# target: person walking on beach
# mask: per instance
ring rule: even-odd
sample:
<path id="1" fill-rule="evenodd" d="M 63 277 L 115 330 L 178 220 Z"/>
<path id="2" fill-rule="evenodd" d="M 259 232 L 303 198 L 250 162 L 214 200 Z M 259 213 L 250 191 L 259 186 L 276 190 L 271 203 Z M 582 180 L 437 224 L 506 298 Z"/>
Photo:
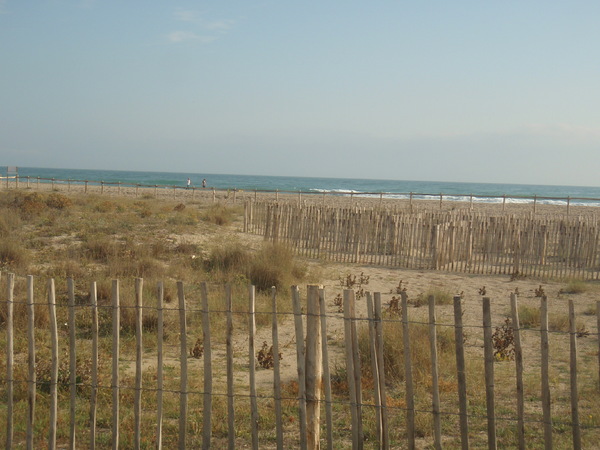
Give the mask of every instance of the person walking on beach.
<path id="1" fill-rule="evenodd" d="M 203 179 L 202 182 L 202 188 L 206 188 L 206 179 Z"/>
<path id="2" fill-rule="evenodd" d="M 187 179 L 187 184 L 186 189 L 189 189 L 191 185 L 191 181 L 189 177 Z"/>

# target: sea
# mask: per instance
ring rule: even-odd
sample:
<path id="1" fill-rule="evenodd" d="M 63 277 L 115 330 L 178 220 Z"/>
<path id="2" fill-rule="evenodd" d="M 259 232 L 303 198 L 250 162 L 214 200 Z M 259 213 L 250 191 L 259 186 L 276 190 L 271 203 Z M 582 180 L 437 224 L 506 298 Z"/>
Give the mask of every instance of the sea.
<path id="1" fill-rule="evenodd" d="M 490 203 L 531 203 L 535 201 L 542 204 L 600 206 L 600 187 L 544 185 L 476 183 L 345 178 L 333 178 L 244 175 L 225 174 L 107 170 L 71 169 L 17 167 L 19 178 L 26 177 L 39 178 L 43 180 L 71 180 L 75 183 L 87 181 L 113 183 L 120 182 L 124 184 L 172 187 L 177 186 L 185 186 L 189 177 L 193 186 L 199 187 L 205 178 L 208 187 L 220 190 L 233 190 L 278 192 L 326 193 L 330 194 L 407 199 L 439 200 L 441 194 L 445 201 L 468 201 Z"/>

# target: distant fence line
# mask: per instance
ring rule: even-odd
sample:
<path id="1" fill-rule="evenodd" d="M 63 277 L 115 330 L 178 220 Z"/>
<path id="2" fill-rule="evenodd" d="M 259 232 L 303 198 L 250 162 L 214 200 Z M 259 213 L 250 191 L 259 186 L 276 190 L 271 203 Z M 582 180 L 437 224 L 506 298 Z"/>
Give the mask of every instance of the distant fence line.
<path id="1" fill-rule="evenodd" d="M 275 195 L 277 201 L 280 195 L 289 197 L 296 196 L 300 200 L 309 198 L 316 202 L 318 199 L 333 198 L 367 199 L 383 201 L 394 200 L 407 200 L 412 208 L 413 202 L 424 200 L 434 202 L 438 202 L 441 210 L 444 204 L 463 202 L 469 204 L 472 209 L 474 203 L 483 200 L 492 200 L 491 204 L 502 204 L 503 210 L 511 200 L 524 201 L 530 203 L 534 213 L 541 202 L 549 201 L 558 202 L 563 202 L 567 215 L 570 213 L 573 202 L 595 202 L 600 203 L 600 198 L 576 197 L 561 197 L 508 195 L 460 194 L 401 192 L 347 192 L 349 193 L 307 191 L 299 190 L 218 188 L 212 187 L 203 188 L 194 186 L 174 185 L 156 185 L 126 182 L 112 182 L 93 180 L 63 179 L 23 176 L 14 176 L 0 177 L 0 180 L 4 179 L 6 188 L 23 186 L 27 188 L 35 188 L 39 189 L 44 186 L 51 186 L 51 189 L 65 189 L 70 190 L 71 185 L 77 185 L 84 186 L 84 192 L 88 193 L 88 188 L 95 188 L 94 192 L 117 194 L 121 194 L 121 189 L 135 189 L 135 194 L 139 195 L 139 189 L 153 190 L 155 196 L 160 192 L 172 192 L 173 196 L 187 192 L 192 192 L 192 197 L 198 192 L 212 192 L 214 202 L 217 192 L 226 194 L 226 198 L 235 201 L 237 196 L 241 196 L 246 200 L 253 196 L 256 201 L 261 194 Z"/>
<path id="2" fill-rule="evenodd" d="M 428 298 L 429 319 L 426 323 L 409 320 L 406 293 L 401 294 L 400 319 L 383 315 L 380 293 L 366 293 L 367 318 L 357 315 L 354 290 L 343 291 L 343 315 L 326 314 L 325 291 L 317 286 L 307 286 L 306 302 L 301 301 L 299 288 L 292 287 L 293 318 L 295 327 L 298 396 L 282 397 L 279 358 L 273 360 L 273 394 L 267 395 L 257 392 L 255 371 L 257 366 L 255 292 L 251 285 L 248 294 L 248 354 L 248 394 L 237 393 L 234 384 L 234 360 L 231 289 L 226 286 L 222 311 L 209 311 L 206 285 L 202 283 L 200 309 L 194 309 L 185 295 L 183 282 L 177 282 L 177 306 L 165 308 L 163 283 L 159 283 L 151 305 L 143 299 L 143 279 L 135 279 L 135 305 L 123 307 L 117 279 L 112 282 L 112 298 L 100 307 L 95 283 L 90 283 L 89 300 L 77 297 L 74 280 L 68 278 L 66 292 L 57 295 L 53 278 L 47 282 L 47 301 L 35 301 L 32 275 L 26 278 L 26 293 L 15 293 L 15 275 L 6 273 L 7 299 L 2 301 L 6 337 L 6 378 L 0 381 L 1 398 L 5 399 L 5 427 L 0 427 L 8 449 L 26 442 L 27 448 L 66 446 L 73 449 L 82 445 L 95 449 L 101 434 L 105 446 L 139 448 L 142 444 L 162 448 L 163 440 L 170 446 L 209 448 L 214 439 L 213 397 L 226 397 L 228 413 L 220 419 L 227 422 L 227 446 L 234 449 L 240 425 L 236 421 L 234 403 L 250 402 L 251 418 L 247 438 L 257 450 L 267 431 L 278 447 L 316 448 L 322 441 L 329 449 L 334 445 L 332 404 L 342 404 L 351 411 L 347 439 L 354 449 L 362 449 L 366 433 L 381 449 L 405 443 L 415 449 L 415 413 L 433 415 L 430 445 L 442 448 L 441 416 L 458 416 L 460 440 L 464 449 L 473 437 L 470 421 L 474 418 L 486 420 L 489 449 L 497 446 L 496 430 L 499 421 L 514 423 L 508 429 L 520 449 L 532 444 L 529 427 L 542 426 L 545 448 L 552 448 L 553 427 L 558 422 L 571 429 L 573 448 L 581 448 L 582 433 L 600 429 L 591 416 L 579 419 L 577 331 L 573 300 L 569 300 L 569 332 L 562 333 L 570 341 L 569 371 L 571 420 L 552 418 L 551 389 L 559 389 L 549 384 L 550 357 L 547 298 L 540 298 L 541 318 L 540 337 L 541 361 L 540 393 L 542 413 L 525 412 L 524 405 L 532 399 L 523 390 L 523 376 L 533 374 L 523 355 L 517 294 L 511 294 L 511 325 L 514 332 L 516 384 L 515 409 L 510 415 L 495 416 L 494 359 L 490 298 L 483 298 L 482 320 L 485 373 L 485 415 L 480 407 L 469 403 L 466 379 L 464 328 L 461 297 L 454 297 L 454 324 L 436 322 L 436 298 Z M 410 329 L 417 324 L 428 327 L 431 369 L 431 409 L 419 412 L 415 406 L 412 359 L 404 357 L 404 407 L 387 403 L 395 396 L 386 390 L 383 322 L 395 323 L 402 331 L 404 355 L 411 355 Z M 438 368 L 438 327 L 454 327 L 458 403 L 457 412 L 441 410 Z M 328 319 L 343 319 L 348 398 L 342 399 L 332 396 L 328 334 Z M 202 359 L 203 392 L 190 390 L 188 360 L 200 341 L 193 345 L 190 313 L 201 315 Z M 127 308 L 135 313 L 135 336 L 125 344 L 135 349 L 134 386 L 123 378 L 130 365 L 121 359 L 121 317 Z M 361 368 L 357 326 L 368 326 L 371 368 Z M 149 314 L 156 314 L 156 351 L 150 354 L 144 347 L 145 320 Z M 211 336 L 210 315 L 226 314 L 226 341 L 218 344 Z M 279 338 L 276 293 L 273 289 L 272 325 L 273 355 L 279 355 Z M 36 370 L 42 348 L 51 351 L 49 374 L 40 380 Z M 258 408 L 258 399 L 268 409 L 273 408 L 275 424 L 258 429 L 263 409 Z M 287 413 L 298 415 L 298 428 L 290 433 L 290 422 L 282 416 L 282 402 L 295 404 Z M 362 377 L 370 370 L 373 383 L 372 402 L 364 402 Z M 49 327 L 35 327 L 36 315 L 42 306 L 49 308 Z M 180 337 L 178 351 L 162 345 L 166 331 Z M 226 370 L 227 394 L 214 391 L 214 379 Z M 167 330 L 165 319 L 168 312 L 178 316 L 179 329 Z M 89 346 L 90 366 L 80 367 L 82 346 Z M 50 410 L 41 412 L 35 405 L 41 389 Z M 404 416 L 404 427 L 391 427 L 391 416 L 400 413 Z M 26 327 L 15 327 L 15 308 L 26 317 Z M 225 355 L 226 364 L 212 364 L 215 352 Z M 163 403 L 165 393 L 179 396 L 179 402 Z M 90 370 L 90 379 L 80 381 L 81 371 Z M 374 421 L 365 419 L 366 410 L 374 411 Z M 596 313 L 600 328 L 600 302 L 596 303 Z M 201 405 L 191 401 L 192 397 L 202 397 Z M 69 392 L 59 399 L 59 388 Z M 321 408 L 326 412 L 325 420 L 320 420 Z M 123 419 L 128 421 L 125 429 L 121 429 Z M 14 370 L 27 364 L 27 370 Z M 87 419 L 80 419 L 82 408 Z M 587 334 L 598 338 L 598 332 Z"/>
<path id="3" fill-rule="evenodd" d="M 523 276 L 594 279 L 600 278 L 600 219 L 595 216 L 573 217 L 561 215 L 550 216 L 480 213 L 467 210 L 411 212 L 406 210 L 316 205 L 303 205 L 266 201 L 262 202 L 246 202 L 244 221 L 245 232 L 263 235 L 265 240 L 287 242 L 300 254 L 313 258 L 322 258 L 333 261 L 483 274 L 507 274 L 517 277 Z"/>

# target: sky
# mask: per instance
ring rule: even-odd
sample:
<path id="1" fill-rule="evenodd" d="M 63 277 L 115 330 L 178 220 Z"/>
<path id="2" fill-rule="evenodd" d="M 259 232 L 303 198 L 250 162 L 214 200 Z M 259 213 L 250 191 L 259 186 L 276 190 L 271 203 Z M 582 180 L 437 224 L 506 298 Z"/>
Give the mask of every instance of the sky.
<path id="1" fill-rule="evenodd" d="M 600 186 L 600 1 L 379 1 L 329 0 L 294 2 L 275 0 L 193 1 L 0 0 L 0 165 L 36 167 L 353 178 Z"/>

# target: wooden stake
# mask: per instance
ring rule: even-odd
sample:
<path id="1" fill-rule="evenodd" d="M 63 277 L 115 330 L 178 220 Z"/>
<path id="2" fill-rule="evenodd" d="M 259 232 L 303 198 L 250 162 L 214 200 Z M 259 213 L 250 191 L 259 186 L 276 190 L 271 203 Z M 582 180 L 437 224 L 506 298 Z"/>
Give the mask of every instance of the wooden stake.
<path id="1" fill-rule="evenodd" d="M 576 319 L 574 309 L 574 303 L 572 299 L 569 299 L 569 313 L 570 335 L 570 381 L 571 403 L 572 428 L 573 440 L 573 448 L 578 449 L 582 448 L 580 423 L 579 418 L 579 400 L 577 374 L 577 334 Z"/>
<path id="2" fill-rule="evenodd" d="M 483 320 L 484 342 L 485 373 L 486 391 L 487 422 L 488 440 L 488 448 L 492 450 L 497 448 L 496 437 L 495 403 L 494 394 L 494 354 L 492 338 L 491 317 L 491 303 L 489 297 L 483 297 Z"/>
<path id="3" fill-rule="evenodd" d="M 164 381 L 163 358 L 164 321 L 164 284 L 162 281 L 158 283 L 157 290 L 157 419 L 156 442 L 157 450 L 162 450 L 163 411 L 163 395 Z"/>
<path id="4" fill-rule="evenodd" d="M 512 324 L 515 347 L 516 384 L 517 416 L 517 426 L 519 449 L 525 449 L 524 412 L 524 396 L 523 373 L 523 355 L 520 332 L 520 325 L 518 309 L 518 298 L 516 294 L 512 293 L 510 297 L 511 301 Z"/>
<path id="5" fill-rule="evenodd" d="M 255 314 L 255 286 L 251 285 L 249 287 L 249 308 L 248 315 L 249 337 L 249 374 L 251 413 L 251 425 L 252 443 L 253 449 L 258 450 L 259 445 L 258 440 L 258 425 L 259 419 L 257 401 L 256 383 L 255 340 L 256 329 Z"/>
<path id="6" fill-rule="evenodd" d="M 433 295 L 428 296 L 429 312 L 429 334 L 430 350 L 432 370 L 431 374 L 432 378 L 432 402 L 433 416 L 434 438 L 434 446 L 436 450 L 441 450 L 442 446 L 441 441 L 441 430 L 440 400 L 439 391 L 438 359 L 437 346 L 437 333 L 436 324 L 435 303 L 435 299 Z"/>
<path id="7" fill-rule="evenodd" d="M 546 450 L 550 450 L 553 448 L 552 441 L 552 429 L 551 402 L 549 372 L 549 346 L 548 323 L 548 315 L 547 296 L 541 297 L 541 309 L 540 313 L 541 327 L 541 372 L 542 394 L 543 424 L 544 422 L 544 440 Z"/>
<path id="8" fill-rule="evenodd" d="M 112 340 L 112 390 L 112 416 L 114 424 L 120 424 L 120 402 L 119 398 L 120 384 L 119 364 L 120 346 L 120 303 L 119 280 L 112 280 Z M 119 426 L 114 426 L 112 430 L 112 444 L 114 449 L 119 448 Z M 97 303 L 95 307 L 96 313 L 96 321 L 97 319 Z"/>
<path id="9" fill-rule="evenodd" d="M 209 449 L 211 445 L 212 426 L 211 422 L 212 402 L 212 380 L 212 355 L 211 344 L 210 321 L 208 299 L 207 286 L 205 282 L 202 282 L 201 287 L 202 309 L 202 327 L 203 331 L 204 359 L 204 385 L 203 408 L 203 449 Z"/>
<path id="10" fill-rule="evenodd" d="M 136 301 L 135 308 L 136 338 L 136 365 L 135 378 L 134 401 L 134 448 L 140 448 L 141 444 L 141 425 L 142 403 L 142 368 L 143 346 L 142 309 L 143 297 L 142 299 L 143 289 L 143 278 L 135 278 L 135 297 Z"/>
<path id="11" fill-rule="evenodd" d="M 35 368 L 36 364 L 35 329 L 35 309 L 33 285 L 33 276 L 27 276 L 27 298 L 28 320 L 27 332 L 28 338 L 28 404 L 27 427 L 26 446 L 28 450 L 33 450 L 34 446 L 34 429 L 35 415 L 36 389 L 37 381 Z"/>
<path id="12" fill-rule="evenodd" d="M 50 406 L 49 431 L 48 448 L 52 450 L 56 449 L 58 409 L 58 392 L 57 388 L 58 376 L 58 332 L 56 312 L 56 303 L 54 279 L 50 279 L 48 283 L 48 297 L 51 349 L 51 366 L 50 389 Z"/>
<path id="13" fill-rule="evenodd" d="M 469 447 L 468 424 L 468 401 L 467 396 L 466 373 L 463 334 L 462 313 L 461 296 L 454 296 L 454 303 L 455 338 L 456 354 L 457 378 L 458 382 L 459 412 L 460 425 L 461 445 L 463 450 L 467 450 Z"/>
<path id="14" fill-rule="evenodd" d="M 75 290 L 74 281 L 71 277 L 67 279 L 68 291 L 69 331 L 69 359 L 70 381 L 70 397 L 69 448 L 73 450 L 76 448 L 76 408 L 77 386 L 76 357 L 76 327 L 75 304 Z"/>
<path id="15" fill-rule="evenodd" d="M 291 290 L 295 323 L 296 350 L 297 360 L 299 399 L 300 443 L 300 449 L 307 449 L 307 420 L 306 397 L 306 378 L 304 354 L 304 335 L 299 290 L 297 286 L 292 286 Z"/>
<path id="16" fill-rule="evenodd" d="M 188 397 L 188 377 L 187 354 L 187 331 L 186 308 L 186 303 L 184 291 L 184 286 L 182 281 L 178 281 L 177 284 L 179 308 L 180 334 L 180 370 L 181 374 L 180 379 L 180 402 L 179 425 L 179 449 L 183 450 L 187 448 L 186 444 L 187 440 L 187 427 Z"/>
<path id="17" fill-rule="evenodd" d="M 9 272 L 7 280 L 7 300 L 6 323 L 6 385 L 7 407 L 6 448 L 9 449 L 13 447 L 14 417 L 13 407 L 14 405 L 14 337 L 13 331 L 14 323 L 14 305 L 13 301 L 14 289 L 14 274 Z"/>
<path id="18" fill-rule="evenodd" d="M 406 389 L 405 394 L 407 409 L 407 436 L 408 446 L 411 450 L 415 448 L 415 422 L 414 399 L 413 376 L 412 369 L 411 356 L 410 339 L 408 319 L 408 297 L 406 291 L 401 291 L 402 322 L 405 377 Z"/>
<path id="19" fill-rule="evenodd" d="M 92 323 L 91 330 L 92 342 L 91 383 L 90 406 L 90 448 L 95 450 L 96 440 L 96 426 L 97 404 L 98 380 L 98 320 L 97 297 L 97 289 L 96 282 L 92 282 L 90 286 L 90 301 L 92 316 Z M 115 431 L 113 428 L 113 437 Z M 118 448 L 118 444 L 117 447 L 112 448 Z"/>

